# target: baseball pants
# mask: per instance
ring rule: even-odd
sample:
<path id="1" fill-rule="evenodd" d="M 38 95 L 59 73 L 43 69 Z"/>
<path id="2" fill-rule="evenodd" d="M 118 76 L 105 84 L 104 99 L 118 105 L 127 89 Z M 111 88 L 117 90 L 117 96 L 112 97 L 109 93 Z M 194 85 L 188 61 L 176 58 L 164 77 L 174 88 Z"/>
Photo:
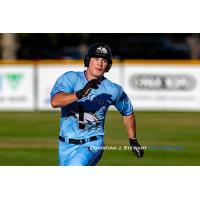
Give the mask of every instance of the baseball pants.
<path id="1" fill-rule="evenodd" d="M 78 145 L 76 144 L 69 144 L 65 142 L 59 140 L 59 165 L 62 166 L 95 166 L 101 158 L 103 153 L 104 140 L 103 137 L 102 137 L 97 140 Z"/>

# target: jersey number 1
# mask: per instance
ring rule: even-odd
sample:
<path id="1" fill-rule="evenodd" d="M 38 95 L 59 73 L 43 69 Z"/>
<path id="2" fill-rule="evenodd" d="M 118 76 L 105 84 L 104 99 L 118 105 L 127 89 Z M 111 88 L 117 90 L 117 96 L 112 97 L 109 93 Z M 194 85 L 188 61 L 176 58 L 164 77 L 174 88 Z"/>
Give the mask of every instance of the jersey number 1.
<path id="1" fill-rule="evenodd" d="M 79 128 L 81 129 L 85 129 L 84 116 L 84 110 L 82 106 L 80 104 L 79 109 Z"/>

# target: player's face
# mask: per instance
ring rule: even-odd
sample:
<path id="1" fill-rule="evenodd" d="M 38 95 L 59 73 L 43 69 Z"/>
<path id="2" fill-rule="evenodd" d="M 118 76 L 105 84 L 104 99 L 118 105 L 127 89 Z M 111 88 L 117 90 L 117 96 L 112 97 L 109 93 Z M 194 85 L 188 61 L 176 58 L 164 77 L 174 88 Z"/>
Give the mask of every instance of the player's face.
<path id="1" fill-rule="evenodd" d="M 90 63 L 88 69 L 89 73 L 94 77 L 99 77 L 103 76 L 103 75 L 105 72 L 108 65 L 108 60 L 104 58 L 100 58 L 96 57 L 98 58 L 92 58 L 90 59 Z"/>

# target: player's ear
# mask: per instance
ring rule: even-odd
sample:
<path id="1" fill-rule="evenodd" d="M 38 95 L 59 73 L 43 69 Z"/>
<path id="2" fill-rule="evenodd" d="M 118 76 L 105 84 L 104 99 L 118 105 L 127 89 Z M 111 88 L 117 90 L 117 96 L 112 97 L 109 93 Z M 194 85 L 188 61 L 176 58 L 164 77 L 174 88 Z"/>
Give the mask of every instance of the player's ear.
<path id="1" fill-rule="evenodd" d="M 90 59 L 90 57 L 89 56 L 85 56 L 84 62 L 84 66 L 87 67 L 89 67 Z"/>
<path id="2" fill-rule="evenodd" d="M 108 64 L 107 68 L 106 66 L 106 72 L 105 70 L 106 73 L 109 72 L 110 69 L 112 64 Z"/>

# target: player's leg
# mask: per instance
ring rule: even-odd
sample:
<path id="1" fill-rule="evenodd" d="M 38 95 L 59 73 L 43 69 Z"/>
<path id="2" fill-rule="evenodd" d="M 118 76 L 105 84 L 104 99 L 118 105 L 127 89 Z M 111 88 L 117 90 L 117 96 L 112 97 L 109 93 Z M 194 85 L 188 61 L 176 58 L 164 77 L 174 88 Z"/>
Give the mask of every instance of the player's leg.
<path id="1" fill-rule="evenodd" d="M 102 157 L 103 151 L 102 151 L 95 153 L 91 152 L 88 147 L 81 147 L 75 154 L 72 158 L 72 159 L 67 162 L 66 165 L 69 166 L 90 166 L 88 165 L 93 166 L 97 164 L 97 163 L 100 159 Z"/>
<path id="2" fill-rule="evenodd" d="M 91 166 L 95 166 L 100 160 L 103 154 L 103 150 L 99 153 L 95 155 L 97 156 L 94 156 L 94 157 L 88 165 Z"/>
<path id="3" fill-rule="evenodd" d="M 78 146 L 73 144 L 68 144 L 64 142 L 60 141 L 59 142 L 58 150 L 59 164 L 61 166 L 66 166 L 68 161 L 69 160 L 73 157 L 74 157 L 78 149 Z"/>
<path id="4" fill-rule="evenodd" d="M 70 156 L 71 159 L 68 159 L 68 161 L 66 164 L 66 165 L 71 166 L 92 166 L 96 165 L 101 158 L 103 153 L 103 140 L 98 140 L 96 141 L 90 142 L 83 145 L 78 145 L 79 147 L 75 154 L 71 155 Z"/>

